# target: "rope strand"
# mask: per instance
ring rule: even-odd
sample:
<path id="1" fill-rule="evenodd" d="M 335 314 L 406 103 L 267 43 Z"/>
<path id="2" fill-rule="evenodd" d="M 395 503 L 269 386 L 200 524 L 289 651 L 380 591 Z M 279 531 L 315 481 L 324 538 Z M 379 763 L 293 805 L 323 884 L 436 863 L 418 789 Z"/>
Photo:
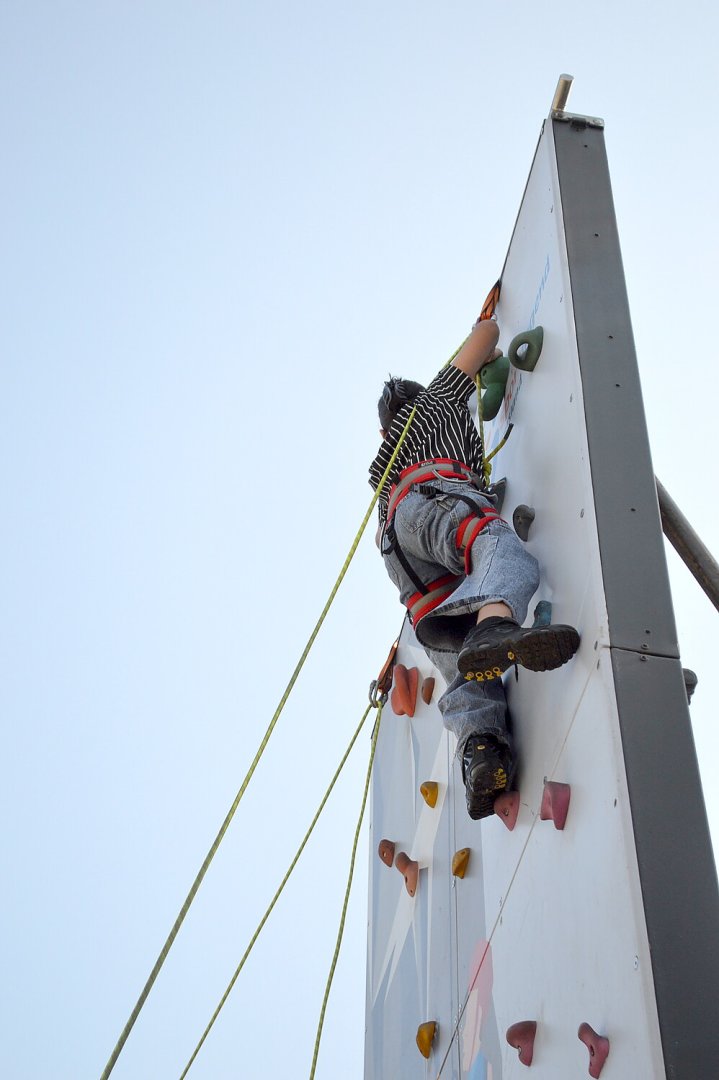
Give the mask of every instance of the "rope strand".
<path id="1" fill-rule="evenodd" d="M 479 433 L 482 450 L 482 462 L 484 482 L 486 486 L 490 484 L 492 467 L 490 463 L 491 456 L 487 457 L 485 452 L 483 407 L 481 383 L 481 376 L 479 372 L 475 375 L 475 380 L 477 399 L 477 409 Z"/>
<path id="2" fill-rule="evenodd" d="M 107 1080 L 111 1073 L 172 946 L 181 926 L 240 803 L 272 734 L 286 702 L 292 690 L 348 569 L 373 510 L 385 485 L 416 412 L 416 405 L 411 412 L 384 473 L 374 494 L 330 595 L 313 630 L 238 792 L 203 862 L 139 997 L 103 1071 L 100 1080 Z"/>
<path id="3" fill-rule="evenodd" d="M 313 630 L 238 792 L 199 870 L 158 957 L 101 1075 L 100 1080 L 108 1080 L 123 1048 L 153 986 L 211 863 L 223 839 L 267 745 L 278 720 L 348 569 L 373 510 L 384 488 L 416 413 L 416 404 L 412 410 L 367 510 L 329 597 Z M 449 366 L 459 353 L 467 338 L 448 359 L 444 367 Z"/>
<path id="4" fill-rule="evenodd" d="M 184 1080 L 211 1030 L 229 996 L 240 973 L 254 945 L 286 885 L 312 833 L 345 764 L 363 727 L 372 705 L 368 705 L 331 781 L 315 815 L 288 869 L 255 931 L 229 983 L 179 1079 Z"/>
<path id="5" fill-rule="evenodd" d="M 366 806 L 382 713 L 382 704 L 380 703 L 373 732 L 369 762 L 361 806 L 352 848 L 348 877 L 336 943 L 322 1004 L 318 1025 L 309 1080 L 314 1080 L 326 1009 L 342 941 L 350 893 L 353 878 L 356 855 L 360 832 Z"/>

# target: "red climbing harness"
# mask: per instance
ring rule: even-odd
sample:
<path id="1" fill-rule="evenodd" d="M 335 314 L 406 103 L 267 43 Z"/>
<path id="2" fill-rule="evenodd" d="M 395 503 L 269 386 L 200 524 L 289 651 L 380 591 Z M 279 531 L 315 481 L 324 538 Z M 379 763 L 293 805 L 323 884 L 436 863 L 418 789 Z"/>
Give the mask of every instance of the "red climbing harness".
<path id="1" fill-rule="evenodd" d="M 453 459 L 445 458 L 428 459 L 403 469 L 397 482 L 391 486 L 388 503 L 387 521 L 390 522 L 399 504 L 413 486 L 417 484 L 439 479 L 450 479 L 459 480 L 475 483 L 479 477 L 469 467 Z"/>
<path id="2" fill-rule="evenodd" d="M 387 524 L 392 530 L 392 520 L 399 504 L 413 486 L 437 479 L 450 479 L 466 481 L 475 486 L 478 478 L 465 464 L 448 458 L 426 460 L 408 467 L 401 472 L 398 482 L 391 489 L 388 503 Z M 462 576 L 448 573 L 419 589 L 406 602 L 410 620 L 413 626 L 447 599 L 462 580 Z M 456 546 L 464 554 L 465 575 L 469 575 L 471 568 L 471 548 L 479 533 L 493 520 L 503 520 L 496 511 L 489 510 L 484 513 L 471 511 L 460 523 L 457 531 Z M 465 499 L 471 506 L 471 499 L 457 493 L 458 498 Z M 400 554 L 395 538 L 393 542 L 395 551 Z M 423 584 L 411 573 L 416 584 Z"/>

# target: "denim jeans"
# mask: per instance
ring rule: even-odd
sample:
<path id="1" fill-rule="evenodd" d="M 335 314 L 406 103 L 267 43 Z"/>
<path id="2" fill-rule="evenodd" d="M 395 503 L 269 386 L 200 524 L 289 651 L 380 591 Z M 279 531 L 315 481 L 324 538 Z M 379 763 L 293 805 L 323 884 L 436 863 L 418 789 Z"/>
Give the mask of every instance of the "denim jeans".
<path id="1" fill-rule="evenodd" d="M 469 557 L 470 572 L 466 575 L 464 552 L 457 548 L 457 529 L 472 510 L 457 494 L 471 499 L 479 514 L 495 509 L 490 501 L 468 482 L 437 479 L 427 486 L 438 494 L 428 495 L 411 489 L 398 506 L 393 521 L 396 542 L 415 575 L 427 585 L 449 572 L 461 578 L 454 591 L 416 626 L 416 636 L 449 684 L 438 703 L 445 727 L 457 736 L 459 753 L 471 733 L 492 734 L 511 747 L 511 737 L 508 730 L 506 701 L 501 679 L 485 683 L 468 682 L 457 672 L 456 661 L 466 635 L 476 623 L 476 612 L 486 604 L 500 602 L 507 605 L 520 626 L 526 617 L 528 604 L 539 583 L 538 564 L 509 525 L 496 519 L 484 527 L 472 545 Z M 403 604 L 418 590 L 385 536 L 381 545 L 386 570 L 399 591 Z"/>

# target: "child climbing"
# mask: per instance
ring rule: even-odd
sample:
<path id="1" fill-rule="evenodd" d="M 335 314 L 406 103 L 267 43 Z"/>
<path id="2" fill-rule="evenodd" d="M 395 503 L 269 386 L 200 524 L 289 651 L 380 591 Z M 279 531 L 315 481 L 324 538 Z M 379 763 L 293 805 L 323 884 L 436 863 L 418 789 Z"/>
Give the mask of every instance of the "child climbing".
<path id="1" fill-rule="evenodd" d="M 438 702 L 445 726 L 457 736 L 470 818 L 478 819 L 492 814 L 495 797 L 511 787 L 516 771 L 516 758 L 507 720 L 506 700 L 501 676 L 510 666 L 521 665 L 536 672 L 556 668 L 568 661 L 578 649 L 579 635 L 573 627 L 562 625 L 522 628 L 530 599 L 539 585 L 538 563 L 496 511 L 484 482 L 482 442 L 467 404 L 480 369 L 499 355 L 497 323 L 488 319 L 478 322 L 451 364 L 443 369 L 426 388 L 415 382 L 390 377 L 378 402 L 382 444 L 370 468 L 370 484 L 377 489 L 414 407 L 416 411 L 378 502 L 380 528 L 377 539 L 387 572 L 400 593 L 418 639 L 445 678 L 449 686 Z"/>

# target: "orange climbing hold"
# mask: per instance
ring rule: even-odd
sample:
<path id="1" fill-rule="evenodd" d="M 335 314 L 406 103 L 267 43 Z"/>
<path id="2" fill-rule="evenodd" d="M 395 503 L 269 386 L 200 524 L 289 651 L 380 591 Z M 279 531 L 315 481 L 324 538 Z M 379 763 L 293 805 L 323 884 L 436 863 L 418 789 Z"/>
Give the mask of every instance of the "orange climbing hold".
<path id="1" fill-rule="evenodd" d="M 516 1023 L 507 1028 L 506 1037 L 508 1044 L 518 1050 L 520 1063 L 528 1067 L 532 1064 L 534 1043 L 536 1035 L 537 1025 L 536 1021 L 525 1020 Z"/>
<path id="2" fill-rule="evenodd" d="M 432 808 L 436 806 L 438 795 L 438 786 L 437 782 L 431 781 L 426 781 L 420 785 L 420 792 L 425 802 Z"/>
<path id="3" fill-rule="evenodd" d="M 431 1052 L 432 1044 L 435 1038 L 438 1026 L 435 1021 L 429 1021 L 419 1025 L 416 1036 L 416 1042 L 419 1050 L 423 1057 L 429 1058 Z"/>
<path id="4" fill-rule="evenodd" d="M 552 781 L 545 781 L 540 813 L 540 820 L 552 820 L 556 830 L 563 830 L 566 822 L 569 807 L 571 791 L 569 784 Z"/>
<path id="5" fill-rule="evenodd" d="M 396 715 L 406 715 L 410 717 L 414 717 L 419 681 L 419 670 L 415 667 L 408 669 L 403 665 L 396 664 L 394 670 L 394 684 L 390 699 L 392 708 Z"/>
<path id="6" fill-rule="evenodd" d="M 417 861 L 411 860 L 405 852 L 399 852 L 395 860 L 395 865 L 404 878 L 406 889 L 410 896 L 414 897 L 417 889 L 419 870 L 419 865 Z"/>
<path id="7" fill-rule="evenodd" d="M 393 865 L 395 853 L 395 844 L 392 840 L 382 839 L 379 844 L 378 849 L 379 856 L 382 862 L 389 867 Z"/>
<path id="8" fill-rule="evenodd" d="M 519 792 L 514 791 L 512 792 L 505 792 L 496 798 L 494 804 L 494 812 L 503 822 L 510 832 L 514 829 L 518 816 L 520 805 L 520 797 Z"/>

